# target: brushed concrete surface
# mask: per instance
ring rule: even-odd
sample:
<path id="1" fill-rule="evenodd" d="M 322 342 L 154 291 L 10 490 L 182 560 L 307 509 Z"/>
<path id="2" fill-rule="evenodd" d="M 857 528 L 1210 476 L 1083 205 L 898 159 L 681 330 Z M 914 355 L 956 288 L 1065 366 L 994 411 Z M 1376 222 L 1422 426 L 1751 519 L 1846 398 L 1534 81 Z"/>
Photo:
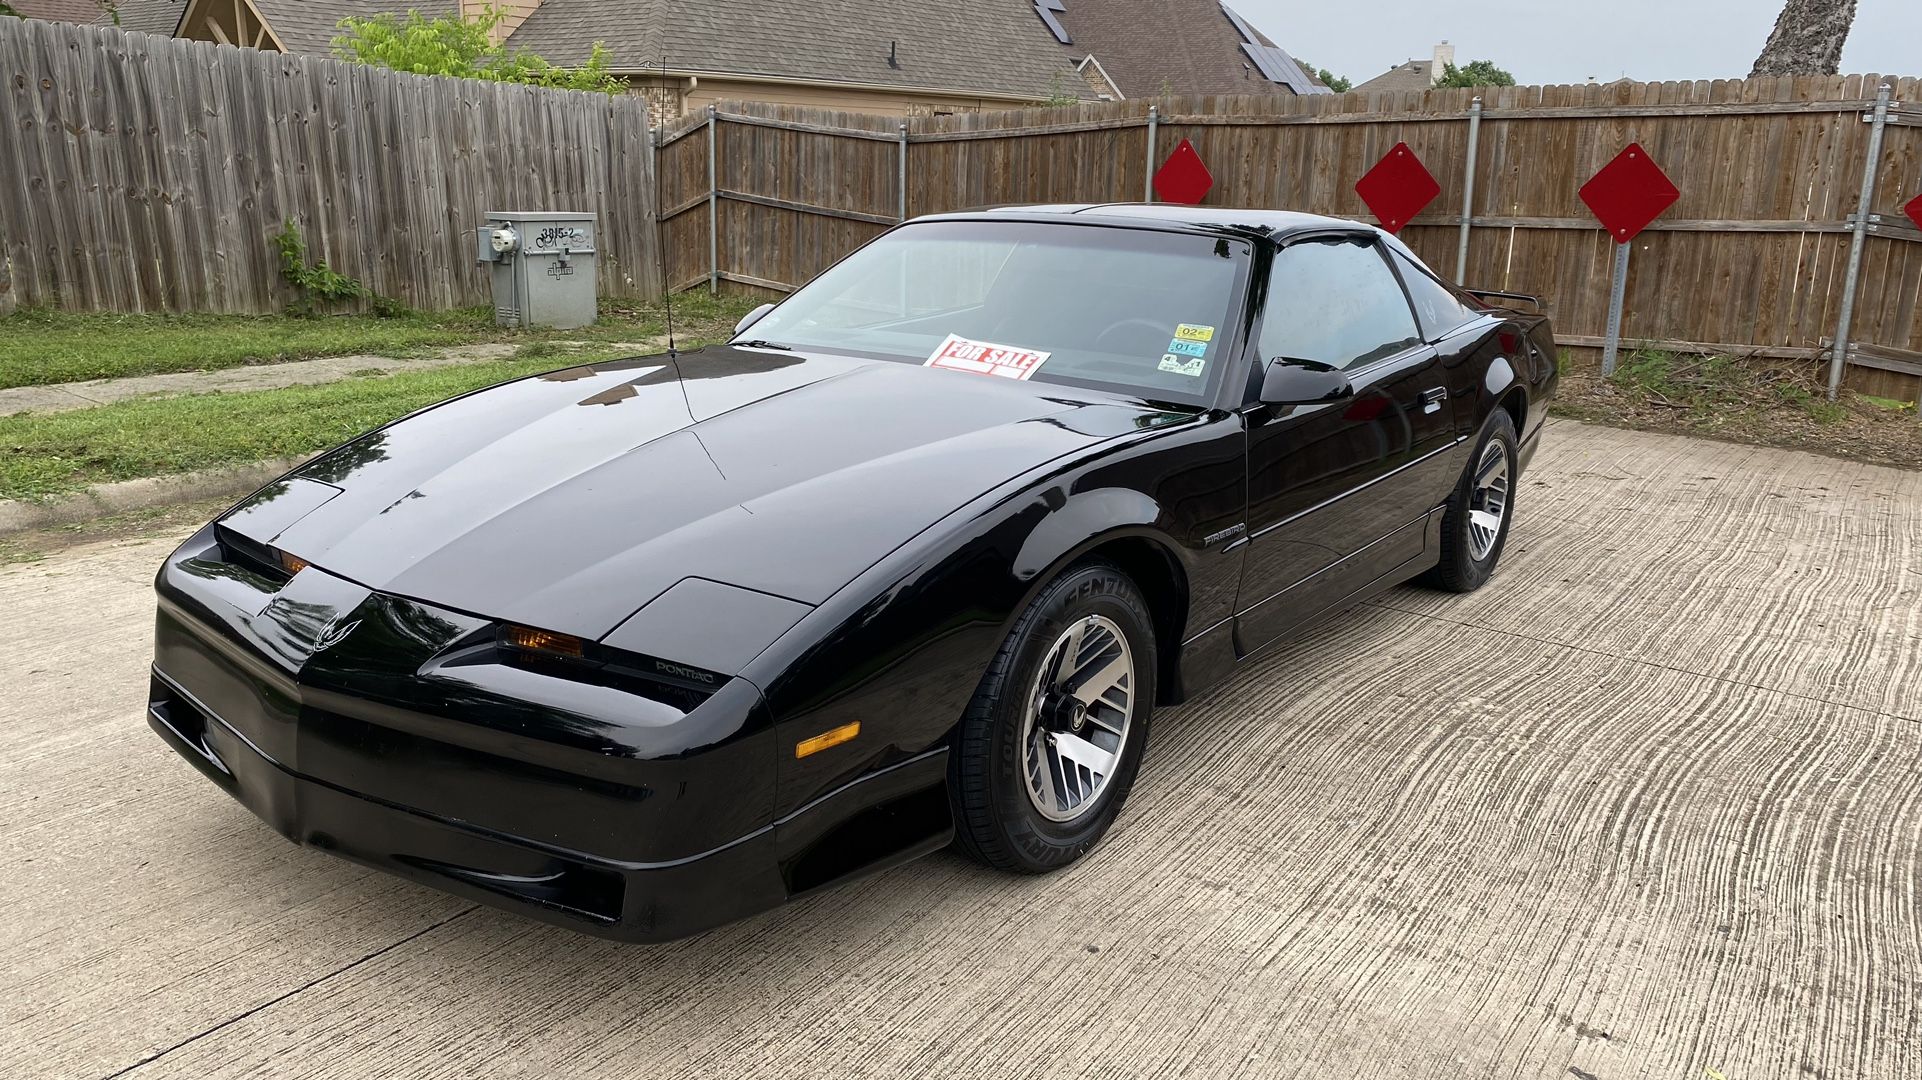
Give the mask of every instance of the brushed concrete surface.
<path id="1" fill-rule="evenodd" d="M 944 854 L 669 947 L 623 947 L 528 923 L 287 845 L 164 749 L 142 723 L 153 569 L 167 541 L 115 542 L 0 571 L 0 952 L 0 1075 L 44 1077 L 1185 1076 L 1894 1079 L 1922 1073 L 1922 474 L 1725 444 L 1557 424 L 1518 495 L 1519 523 L 1497 580 L 1468 598 L 1401 589 L 1271 658 L 1206 699 L 1157 715 L 1148 762 L 1115 834 L 1077 867 L 1045 879 L 1004 878 Z"/>

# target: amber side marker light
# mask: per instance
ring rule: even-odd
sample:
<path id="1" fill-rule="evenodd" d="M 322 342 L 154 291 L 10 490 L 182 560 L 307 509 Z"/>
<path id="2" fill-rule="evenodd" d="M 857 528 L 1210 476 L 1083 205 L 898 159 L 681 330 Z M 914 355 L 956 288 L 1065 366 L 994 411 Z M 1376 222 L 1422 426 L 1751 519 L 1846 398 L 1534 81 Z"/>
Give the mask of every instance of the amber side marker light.
<path id="1" fill-rule="evenodd" d="M 502 641 L 519 649 L 576 657 L 582 656 L 585 644 L 581 638 L 528 627 L 509 625 L 502 630 Z"/>
<path id="2" fill-rule="evenodd" d="M 311 564 L 307 561 L 286 551 L 276 550 L 277 557 L 282 568 L 291 576 L 299 573 Z"/>
<path id="3" fill-rule="evenodd" d="M 853 722 L 832 729 L 819 735 L 797 742 L 795 753 L 798 760 L 853 740 L 860 734 L 860 722 Z"/>

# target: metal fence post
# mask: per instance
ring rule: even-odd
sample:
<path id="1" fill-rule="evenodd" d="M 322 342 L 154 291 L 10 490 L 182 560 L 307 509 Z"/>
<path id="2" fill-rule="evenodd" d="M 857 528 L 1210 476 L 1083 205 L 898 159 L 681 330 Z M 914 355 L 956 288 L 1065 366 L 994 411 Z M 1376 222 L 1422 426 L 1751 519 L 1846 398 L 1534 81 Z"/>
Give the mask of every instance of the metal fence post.
<path id="1" fill-rule="evenodd" d="M 902 221 L 908 220 L 908 160 L 909 148 L 908 125 L 905 120 L 899 124 L 898 161 L 898 219 Z"/>
<path id="2" fill-rule="evenodd" d="M 1625 288 L 1632 243 L 1618 243 L 1612 281 L 1610 304 L 1602 364 L 1603 377 L 1611 376 L 1616 369 L 1625 304 Z"/>
<path id="3" fill-rule="evenodd" d="M 708 195 L 709 229 L 710 295 L 717 295 L 720 272 L 718 260 L 718 191 L 717 168 L 717 111 L 715 105 L 708 105 L 707 110 L 709 191 Z"/>
<path id="4" fill-rule="evenodd" d="M 661 292 L 664 296 L 672 289 L 672 283 L 668 275 L 666 259 L 666 229 L 663 214 L 661 163 L 661 141 L 665 124 L 664 114 L 660 123 L 650 127 L 648 143 L 649 152 L 648 161 L 653 180 L 651 218 L 658 257 L 657 264 L 662 277 Z"/>
<path id="5" fill-rule="evenodd" d="M 1147 116 L 1147 126 L 1143 200 L 1150 203 L 1154 202 L 1153 178 L 1157 148 L 1157 138 L 1159 121 L 1158 106 L 1151 105 Z"/>
<path id="6" fill-rule="evenodd" d="M 1893 90 L 1892 84 L 1883 82 L 1878 91 L 1874 111 L 1869 119 L 1872 124 L 1866 165 L 1861 187 L 1857 213 L 1853 216 L 1852 243 L 1844 281 L 1844 286 L 1828 381 L 1828 399 L 1837 399 L 1849 348 L 1853 315 L 1875 190 L 1876 182 Z"/>
<path id="7" fill-rule="evenodd" d="M 1477 95 L 1472 101 L 1469 113 L 1463 200 L 1455 275 L 1455 280 L 1458 285 L 1465 280 L 1472 222 L 1480 126 L 1483 112 L 1483 99 Z"/>

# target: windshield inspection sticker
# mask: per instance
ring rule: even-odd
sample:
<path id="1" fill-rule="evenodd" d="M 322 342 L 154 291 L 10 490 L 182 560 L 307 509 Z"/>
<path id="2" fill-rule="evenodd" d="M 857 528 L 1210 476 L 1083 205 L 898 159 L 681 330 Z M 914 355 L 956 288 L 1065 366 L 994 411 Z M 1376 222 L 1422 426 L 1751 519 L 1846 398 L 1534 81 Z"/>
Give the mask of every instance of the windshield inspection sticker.
<path id="1" fill-rule="evenodd" d="M 1209 346 L 1207 342 L 1188 341 L 1180 339 L 1175 339 L 1170 342 L 1167 351 L 1174 354 L 1197 357 L 1205 356 Z"/>
<path id="2" fill-rule="evenodd" d="M 924 366 L 962 371 L 1021 380 L 1028 380 L 1049 357 L 1051 353 L 970 340 L 951 333 L 927 360 Z"/>
<path id="3" fill-rule="evenodd" d="M 1203 373 L 1206 361 L 1198 357 L 1190 358 L 1168 353 L 1162 357 L 1158 367 L 1161 372 L 1169 372 L 1191 377 L 1200 377 Z"/>
<path id="4" fill-rule="evenodd" d="M 1211 342 L 1214 335 L 1215 327 L 1208 325 L 1187 324 L 1183 323 L 1177 326 L 1175 337 L 1178 340 L 1197 342 Z"/>

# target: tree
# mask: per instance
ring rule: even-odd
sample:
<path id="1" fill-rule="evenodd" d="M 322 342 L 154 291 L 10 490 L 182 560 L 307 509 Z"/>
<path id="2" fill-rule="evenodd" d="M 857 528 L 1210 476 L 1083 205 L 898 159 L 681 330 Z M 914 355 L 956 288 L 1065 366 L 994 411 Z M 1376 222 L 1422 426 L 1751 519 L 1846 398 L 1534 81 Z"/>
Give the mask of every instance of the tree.
<path id="1" fill-rule="evenodd" d="M 1834 75 L 1839 71 L 1842 52 L 1856 13 L 1857 0 L 1787 0 L 1775 26 L 1749 76 Z"/>
<path id="2" fill-rule="evenodd" d="M 1467 88 L 1489 86 L 1514 86 L 1517 82 L 1511 73 L 1498 67 L 1491 61 L 1483 59 L 1471 62 L 1464 67 L 1458 67 L 1452 63 L 1445 64 L 1443 71 L 1435 86 L 1445 88 Z"/>
<path id="3" fill-rule="evenodd" d="M 0 0 L 0 16 L 4 16 L 21 17 L 17 11 L 3 0 Z"/>
<path id="4" fill-rule="evenodd" d="M 1322 68 L 1317 71 L 1317 78 L 1333 92 L 1339 94 L 1348 92 L 1353 86 L 1352 80 L 1347 77 L 1334 74 L 1328 69 Z"/>
<path id="5" fill-rule="evenodd" d="M 574 68 L 553 64 L 525 50 L 509 50 L 492 39 L 491 33 L 507 15 L 505 9 L 494 7 L 475 17 L 450 14 L 429 18 L 412 9 L 403 18 L 387 12 L 371 18 L 345 18 L 339 25 L 343 33 L 333 39 L 335 55 L 345 60 L 419 74 L 481 79 L 620 95 L 626 91 L 626 84 L 609 72 L 606 48 L 596 41 L 587 64 Z"/>

